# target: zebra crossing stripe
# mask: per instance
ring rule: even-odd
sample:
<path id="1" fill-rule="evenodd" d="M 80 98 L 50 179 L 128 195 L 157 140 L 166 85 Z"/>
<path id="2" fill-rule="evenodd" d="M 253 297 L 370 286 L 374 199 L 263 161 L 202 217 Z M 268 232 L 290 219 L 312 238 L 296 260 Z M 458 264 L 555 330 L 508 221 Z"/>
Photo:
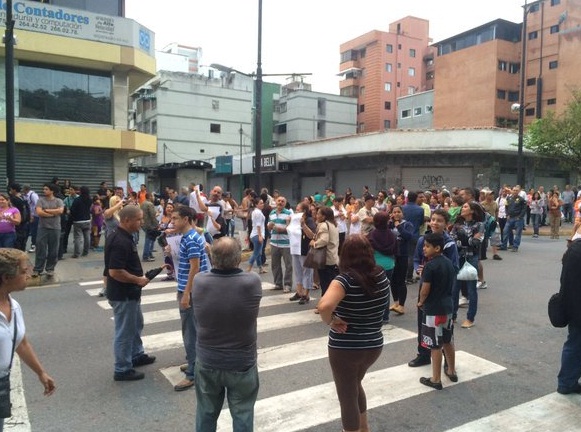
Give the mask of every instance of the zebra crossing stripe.
<path id="1" fill-rule="evenodd" d="M 447 431 L 450 432 L 481 432 L 498 431 L 509 432 L 534 431 L 557 432 L 579 430 L 579 418 L 578 413 L 581 402 L 581 395 L 569 395 L 565 396 L 555 392 L 542 397 L 476 420 Z"/>
<path id="2" fill-rule="evenodd" d="M 336 420 L 340 418 L 340 408 L 336 393 L 334 381 L 327 383 L 263 399 L 257 401 L 255 407 L 255 429 L 261 431 L 294 432 L 303 430 Z M 404 364 L 368 373 L 365 378 L 363 384 L 367 397 L 367 407 L 371 409 L 436 390 L 431 389 L 419 383 L 419 377 L 430 374 L 430 367 L 416 368 L 411 368 Z M 459 350 L 456 354 L 456 361 L 459 379 L 459 383 L 444 382 L 445 388 L 503 371 L 507 369 L 502 366 L 465 352 Z M 218 431 L 232 431 L 232 421 L 228 408 L 224 408 L 218 420 Z M 309 401 L 300 405 L 301 409 L 297 409 L 297 401 Z"/>
<path id="3" fill-rule="evenodd" d="M 5 419 L 4 430 L 14 432 L 31 432 L 31 427 L 24 393 L 24 389 L 22 379 L 22 371 L 21 362 L 19 356 L 15 354 L 10 374 L 11 388 L 10 396 L 12 404 L 12 417 Z"/>
<path id="4" fill-rule="evenodd" d="M 157 282 L 151 283 L 142 288 L 142 291 L 150 291 L 160 289 L 175 287 L 176 285 L 175 281 L 170 281 L 166 282 Z M 102 288 L 92 288 L 85 290 L 90 296 L 96 297 L 100 292 Z"/>

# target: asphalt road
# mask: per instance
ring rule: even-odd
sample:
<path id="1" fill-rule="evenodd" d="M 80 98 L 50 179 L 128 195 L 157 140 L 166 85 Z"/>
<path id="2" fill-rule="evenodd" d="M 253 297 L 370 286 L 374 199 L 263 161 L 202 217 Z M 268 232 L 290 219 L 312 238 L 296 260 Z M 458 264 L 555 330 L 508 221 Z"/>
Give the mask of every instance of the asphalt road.
<path id="1" fill-rule="evenodd" d="M 415 339 L 409 338 L 416 326 L 415 301 L 418 285 L 409 286 L 407 313 L 401 317 L 392 316 L 384 351 L 364 383 L 372 407 L 369 413 L 371 428 L 375 431 L 444 431 L 459 427 L 463 430 L 509 430 L 505 427 L 477 429 L 468 423 L 554 393 L 565 329 L 551 328 L 546 312 L 547 299 L 557 290 L 565 241 L 525 237 L 518 253 L 502 252 L 503 261 L 485 260 L 485 278 L 490 288 L 480 291 L 476 326 L 470 329 L 455 328 L 456 351 L 460 351 L 458 365 L 459 384 L 452 386 L 444 379 L 444 391 L 426 391 L 417 381 L 417 374 L 430 376 L 430 367 L 412 370 L 405 364 L 415 356 Z M 23 380 L 29 419 L 34 431 L 192 431 L 194 426 L 195 410 L 195 391 L 176 392 L 161 370 L 179 365 L 184 361 L 183 348 L 161 349 L 155 352 L 157 363 L 143 368 L 147 378 L 141 382 L 118 383 L 112 380 L 112 313 L 98 304 L 100 299 L 92 295 L 99 284 L 81 286 L 76 282 L 29 289 L 15 296 L 23 307 L 28 335 L 48 371 L 57 380 L 57 393 L 49 398 L 43 397 L 35 375 L 23 367 Z M 326 327 L 302 311 L 314 308 L 314 302 L 302 307 L 286 300 L 287 295 L 265 289 L 260 317 L 270 321 L 259 334 L 259 347 L 265 353 L 259 355 L 261 385 L 255 422 L 257 431 L 285 430 L 336 431 L 341 429 L 336 411 L 338 406 L 326 357 L 300 360 L 308 342 L 326 336 Z M 145 336 L 179 331 L 179 321 L 169 320 L 146 324 Z M 144 312 L 176 309 L 175 300 L 143 305 Z M 550 409 L 545 415 L 546 427 L 537 430 L 564 430 Z M 284 363 L 269 367 L 266 354 L 281 349 Z M 174 288 L 167 287 L 144 293 L 144 298 L 154 294 L 173 294 Z M 557 396 L 566 404 L 572 400 L 579 406 L 581 397 Z M 531 430 L 524 423 L 514 425 L 513 430 Z M 466 309 L 460 309 L 459 320 L 464 320 Z M 273 281 L 268 273 L 263 281 Z"/>

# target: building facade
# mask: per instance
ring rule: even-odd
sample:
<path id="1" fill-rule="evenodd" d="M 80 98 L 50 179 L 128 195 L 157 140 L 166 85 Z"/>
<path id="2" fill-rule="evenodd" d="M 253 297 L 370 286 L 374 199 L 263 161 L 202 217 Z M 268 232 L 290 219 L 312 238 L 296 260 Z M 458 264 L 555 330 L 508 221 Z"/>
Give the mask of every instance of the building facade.
<path id="1" fill-rule="evenodd" d="M 282 87 L 280 97 L 274 108 L 274 142 L 275 146 L 290 145 L 301 142 L 354 134 L 357 126 L 357 102 L 354 98 L 311 91 L 310 85 L 297 81 Z"/>
<path id="2" fill-rule="evenodd" d="M 77 185 L 86 185 L 95 191 L 101 181 L 126 184 L 128 175 L 128 159 L 137 155 L 155 152 L 155 137 L 127 129 L 127 100 L 131 92 L 155 74 L 154 34 L 133 20 L 34 2 L 20 1 L 14 3 L 15 34 L 19 40 L 14 50 L 15 100 L 16 181 L 30 184 L 37 189 L 54 176 L 64 179 L 70 179 Z M 6 108 L 4 99 L 0 104 L 0 137 L 4 141 L 6 127 Z M 3 141 L 0 145 L 0 173 L 5 174 L 6 147 Z M 0 94 L 5 94 L 5 70 L 3 66 L 0 70 Z M 6 14 L 3 9 L 0 13 L 0 24 L 5 24 Z"/>
<path id="3" fill-rule="evenodd" d="M 358 132 L 367 132 L 380 131 L 397 127 L 397 110 L 396 101 L 398 97 L 432 89 L 433 85 L 433 54 L 429 44 L 429 24 L 427 20 L 409 16 L 389 25 L 389 32 L 372 31 L 340 45 L 340 75 L 344 78 L 340 83 L 340 95 L 357 98 L 358 110 L 357 118 Z"/>

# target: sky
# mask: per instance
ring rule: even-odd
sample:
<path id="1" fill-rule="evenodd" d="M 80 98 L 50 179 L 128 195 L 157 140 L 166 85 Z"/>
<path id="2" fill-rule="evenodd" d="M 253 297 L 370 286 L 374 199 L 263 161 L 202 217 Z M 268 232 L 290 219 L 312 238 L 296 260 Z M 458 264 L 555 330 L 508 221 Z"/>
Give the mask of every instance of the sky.
<path id="1" fill-rule="evenodd" d="M 403 0 L 262 0 L 263 17 L 262 44 L 262 68 L 264 74 L 280 74 L 313 73 L 304 80 L 311 84 L 313 91 L 339 94 L 339 45 L 372 30 L 388 31 L 389 24 L 409 15 L 430 20 L 430 37 L 436 42 L 499 18 L 518 23 L 522 21 L 522 7 L 525 0 Z M 217 63 L 248 73 L 257 71 L 257 42 L 258 0 L 185 1 L 181 0 L 126 0 L 126 15 L 155 32 L 157 50 L 173 42 L 203 49 L 202 65 Z M 285 77 L 264 77 L 265 81 L 285 83 Z"/>

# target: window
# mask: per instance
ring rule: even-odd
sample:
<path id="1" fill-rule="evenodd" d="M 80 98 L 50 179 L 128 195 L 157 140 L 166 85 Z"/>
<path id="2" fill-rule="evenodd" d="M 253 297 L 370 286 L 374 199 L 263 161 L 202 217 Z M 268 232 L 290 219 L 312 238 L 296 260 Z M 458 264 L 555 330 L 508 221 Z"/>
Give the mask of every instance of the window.
<path id="1" fill-rule="evenodd" d="M 402 119 L 411 117 L 411 109 L 401 110 L 401 117 Z"/>
<path id="2" fill-rule="evenodd" d="M 143 124 L 143 132 L 149 134 L 150 132 L 150 121 L 145 121 Z"/>
<path id="3" fill-rule="evenodd" d="M 402 49 L 402 45 L 400 44 L 398 44 L 398 50 L 401 50 Z"/>
<path id="4" fill-rule="evenodd" d="M 520 63 L 510 63 L 509 66 L 509 73 L 512 74 L 516 74 L 520 72 Z"/>
<path id="5" fill-rule="evenodd" d="M 397 63 L 397 68 L 400 69 L 401 69 L 401 63 Z"/>
<path id="6" fill-rule="evenodd" d="M 527 86 L 532 86 L 536 84 L 536 78 L 528 78 L 526 82 Z"/>
<path id="7" fill-rule="evenodd" d="M 365 131 L 365 124 L 363 123 L 359 123 L 358 126 L 358 130 L 361 134 L 362 133 Z"/>
<path id="8" fill-rule="evenodd" d="M 287 102 L 284 102 L 280 103 L 280 113 L 285 113 L 287 110 Z"/>
<path id="9" fill-rule="evenodd" d="M 391 121 L 389 120 L 384 120 L 384 129 L 390 129 L 391 127 Z"/>
<path id="10" fill-rule="evenodd" d="M 361 58 L 365 58 L 366 54 L 366 50 L 367 49 L 363 48 L 359 50 L 359 57 Z"/>
<path id="11" fill-rule="evenodd" d="M 552 61 L 550 61 L 549 64 L 549 69 L 556 69 L 558 66 L 558 61 L 556 60 Z"/>
<path id="12" fill-rule="evenodd" d="M 551 1 L 550 5 L 553 6 L 559 5 L 560 4 L 560 0 L 551 0 Z"/>
<path id="13" fill-rule="evenodd" d="M 416 93 L 416 87 L 412 86 L 408 86 L 408 95 L 412 95 Z"/>
<path id="14" fill-rule="evenodd" d="M 324 121 L 318 121 L 317 124 L 317 137 L 320 138 L 325 138 L 326 136 L 326 122 Z"/>
<path id="15" fill-rule="evenodd" d="M 525 115 L 527 116 L 531 116 L 535 115 L 535 108 L 527 108 L 525 111 Z"/>
<path id="16" fill-rule="evenodd" d="M 502 71 L 507 71 L 508 67 L 508 62 L 503 60 L 499 60 L 498 63 L 498 69 Z"/>
<path id="17" fill-rule="evenodd" d="M 210 132 L 213 133 L 221 133 L 221 126 L 220 124 L 212 123 L 210 125 Z"/>
<path id="18" fill-rule="evenodd" d="M 518 102 L 519 100 L 519 92 L 517 91 L 508 91 L 508 101 L 511 102 Z"/>
<path id="19" fill-rule="evenodd" d="M 389 101 L 385 101 L 384 104 L 384 109 L 387 110 L 391 110 L 391 102 Z"/>
<path id="20" fill-rule="evenodd" d="M 392 86 L 391 82 L 386 82 L 385 81 L 384 86 L 385 91 L 390 92 L 392 88 Z"/>
<path id="21" fill-rule="evenodd" d="M 413 58 L 417 57 L 416 56 L 416 50 L 414 49 L 410 49 L 409 52 L 409 56 Z"/>
<path id="22" fill-rule="evenodd" d="M 322 98 L 318 98 L 317 103 L 318 115 L 325 116 L 326 114 L 326 99 Z"/>
<path id="23" fill-rule="evenodd" d="M 359 113 L 361 113 L 365 112 L 365 106 L 364 104 L 360 104 L 359 107 Z"/>
<path id="24" fill-rule="evenodd" d="M 387 44 L 386 47 L 386 52 L 389 53 L 393 53 L 393 45 L 391 44 Z"/>
<path id="25" fill-rule="evenodd" d="M 359 90 L 359 94 L 360 96 L 364 96 L 365 94 L 365 86 L 361 86 Z"/>
<path id="26" fill-rule="evenodd" d="M 552 25 L 550 28 L 550 34 L 559 33 L 559 29 L 560 30 L 558 23 L 557 25 Z"/>
<path id="27" fill-rule="evenodd" d="M 215 110 L 219 110 L 219 100 L 213 99 L 212 102 L 212 109 Z"/>
<path id="28" fill-rule="evenodd" d="M 385 67 L 386 72 L 392 72 L 392 65 L 391 63 L 387 63 L 386 62 Z"/>
<path id="29" fill-rule="evenodd" d="M 528 37 L 529 40 L 533 40 L 538 38 L 538 31 L 531 31 L 533 32 L 529 32 Z"/>
<path id="30" fill-rule="evenodd" d="M 420 107 L 415 107 L 413 111 L 413 113 L 414 117 L 421 116 L 422 114 L 422 108 Z"/>
<path id="31" fill-rule="evenodd" d="M 425 108 L 425 113 L 433 113 L 433 106 L 429 105 L 426 105 Z"/>
<path id="32" fill-rule="evenodd" d="M 539 12 L 540 2 L 537 3 L 531 4 L 530 9 L 529 7 L 529 12 L 533 13 L 534 12 Z"/>
<path id="33" fill-rule="evenodd" d="M 401 86 L 401 83 L 398 81 L 396 85 L 398 88 Z"/>
<path id="34" fill-rule="evenodd" d="M 155 97 L 154 96 L 151 100 L 151 106 L 152 110 L 158 109 L 157 108 L 157 98 Z"/>
<path id="35" fill-rule="evenodd" d="M 547 105 L 555 105 L 556 103 L 556 98 L 552 98 L 547 100 Z"/>
<path id="36" fill-rule="evenodd" d="M 415 77 L 415 68 L 411 67 L 409 67 L 408 70 L 408 75 L 413 77 L 414 75 Z"/>
<path id="37" fill-rule="evenodd" d="M 157 135 L 157 121 L 153 120 L 151 122 L 151 134 L 156 135 Z"/>
<path id="38" fill-rule="evenodd" d="M 426 80 L 429 80 L 434 79 L 435 75 L 433 71 L 431 71 L 426 73 Z"/>
<path id="39" fill-rule="evenodd" d="M 506 90 L 497 89 L 497 99 L 501 99 L 502 100 L 506 99 Z"/>
<path id="40" fill-rule="evenodd" d="M 110 74 L 94 71 L 70 68 L 46 67 L 32 63 L 20 62 L 18 66 L 18 99 L 19 117 L 26 118 L 112 125 L 112 113 L 111 108 L 112 80 Z"/>

